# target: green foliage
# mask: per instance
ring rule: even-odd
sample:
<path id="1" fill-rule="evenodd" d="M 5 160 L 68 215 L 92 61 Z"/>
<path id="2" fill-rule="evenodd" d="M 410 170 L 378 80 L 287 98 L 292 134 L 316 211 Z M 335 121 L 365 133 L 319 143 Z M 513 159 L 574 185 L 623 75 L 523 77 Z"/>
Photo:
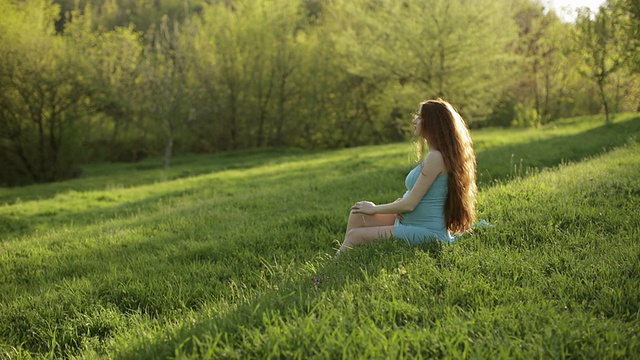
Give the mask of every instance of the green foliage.
<path id="1" fill-rule="evenodd" d="M 320 152 L 250 151 L 174 158 L 172 169 L 164 170 L 155 158 L 135 164 L 96 164 L 86 167 L 81 178 L 57 184 L 44 184 L 0 191 L 0 333 L 0 355 L 6 357 L 135 358 L 255 358 L 278 357 L 311 358 L 429 357 L 520 358 L 543 357 L 628 358 L 640 351 L 638 339 L 640 284 L 637 204 L 640 199 L 639 114 L 625 114 L 603 127 L 602 116 L 567 119 L 535 129 L 485 129 L 473 131 L 481 184 L 478 216 L 496 226 L 479 228 L 450 245 L 436 243 L 412 247 L 397 241 L 383 241 L 348 252 L 336 263 L 331 258 L 346 225 L 348 208 L 355 201 L 366 198 L 378 202 L 393 200 L 403 190 L 402 179 L 412 166 L 410 144 L 404 143 Z M 522 167 L 509 168 L 511 154 Z"/>
<path id="2" fill-rule="evenodd" d="M 532 0 L 506 1 L 351 1 L 265 0 L 201 1 L 61 0 L 56 2 L 0 0 L 3 16 L 0 22 L 0 86 L 3 96 L 0 100 L 0 184 L 7 185 L 52 181 L 77 176 L 78 163 L 97 161 L 136 161 L 164 153 L 163 162 L 168 167 L 173 153 L 206 153 L 235 149 L 289 147 L 324 149 L 400 141 L 409 131 L 410 115 L 421 100 L 442 96 L 453 102 L 473 128 L 489 125 L 540 126 L 562 117 L 600 113 L 603 98 L 606 112 L 636 111 L 640 102 L 640 79 L 633 61 L 637 49 L 636 18 L 632 0 L 609 1 L 591 21 L 584 13 L 576 24 L 567 24 Z M 603 63 L 584 49 L 608 45 L 604 72 L 593 66 Z M 566 40 L 573 34 L 580 34 L 582 48 Z M 615 32 L 602 33 L 600 24 Z M 604 73 L 603 80 L 591 81 Z"/>
<path id="3" fill-rule="evenodd" d="M 502 15 L 509 12 L 509 2 L 505 1 L 431 1 L 376 2 L 362 1 L 337 1 L 331 13 L 335 19 L 333 31 L 346 67 L 351 73 L 377 81 L 396 82 L 413 88 L 415 98 L 445 97 L 455 102 L 470 120 L 486 116 L 502 91 L 513 68 L 509 66 L 512 60 L 508 53 L 509 44 L 515 40 L 515 27 L 512 19 Z"/>
<path id="4" fill-rule="evenodd" d="M 640 0 L 620 0 L 613 2 L 619 11 L 620 16 L 627 18 L 623 23 L 623 29 L 626 40 L 626 44 L 625 51 L 627 66 L 636 74 L 640 73 Z"/>
<path id="5" fill-rule="evenodd" d="M 538 112 L 533 108 L 527 107 L 521 104 L 516 104 L 514 108 L 515 113 L 515 117 L 511 124 L 512 125 L 522 127 L 536 127 L 540 125 Z"/>
<path id="6" fill-rule="evenodd" d="M 61 38 L 53 36 L 53 22 L 58 10 L 57 6 L 49 5 L 47 1 L 33 1 L 17 4 L 3 4 L 6 11 L 0 23 L 0 31 L 4 33 L 0 51 L 0 88 L 3 94 L 0 100 L 0 146 L 3 155 L 0 161 L 0 180 L 3 185 L 38 182 L 48 182 L 77 176 L 76 164 L 80 145 L 79 136 L 87 109 L 88 96 L 90 92 L 78 71 L 80 63 L 76 57 L 69 57 L 69 47 Z"/>
<path id="7" fill-rule="evenodd" d="M 609 113 L 617 109 L 611 110 L 611 104 L 615 101 L 607 88 L 612 76 L 621 68 L 624 62 L 624 53 L 625 43 L 627 39 L 622 31 L 625 19 L 618 14 L 619 9 L 610 3 L 601 6 L 592 19 L 590 11 L 586 9 L 580 13 L 576 23 L 576 43 L 583 56 L 585 67 L 581 70 L 581 74 L 597 83 L 602 104 L 605 110 L 606 122 L 610 122 Z"/>
<path id="8" fill-rule="evenodd" d="M 145 51 L 145 62 L 142 66 L 142 85 L 146 91 L 145 96 L 147 101 L 145 109 L 148 117 L 157 121 L 156 127 L 163 130 L 165 141 L 163 164 L 168 169 L 173 149 L 174 138 L 187 122 L 192 121 L 195 115 L 195 110 L 191 102 L 196 89 L 190 82 L 189 72 L 192 71 L 193 65 L 188 56 L 190 43 L 183 29 L 182 31 L 176 21 L 171 26 L 167 17 L 163 17 L 157 30 L 153 31 L 153 38 Z"/>
<path id="9" fill-rule="evenodd" d="M 284 137 L 294 133 L 296 106 L 302 93 L 293 90 L 298 87 L 303 88 L 300 83 L 305 68 L 299 67 L 306 38 L 303 19 L 298 5 L 294 2 L 268 1 L 237 1 L 232 8 L 222 2 L 203 9 L 202 24 L 195 38 L 196 49 L 206 55 L 202 58 L 200 67 L 213 81 L 204 82 L 207 107 L 203 110 L 214 123 L 203 124 L 216 133 L 209 135 L 215 143 L 208 146 L 234 149 L 254 146 L 285 145 Z"/>
<path id="10" fill-rule="evenodd" d="M 65 38 L 71 46 L 70 55 L 82 60 L 84 78 L 92 91 L 91 101 L 92 109 L 102 121 L 92 119 L 90 127 L 83 137 L 86 145 L 91 148 L 90 159 L 125 161 L 135 161 L 146 155 L 149 151 L 146 147 L 138 145 L 148 126 L 143 117 L 145 96 L 143 84 L 143 48 L 139 34 L 131 27 L 119 27 L 109 32 L 91 32 L 92 22 L 88 16 L 72 13 L 73 22 L 67 24 L 65 31 Z"/>
<path id="11" fill-rule="evenodd" d="M 513 109 L 514 113 L 525 108 L 532 108 L 534 118 L 529 121 L 530 125 L 535 125 L 552 121 L 563 115 L 571 114 L 570 107 L 575 102 L 576 94 L 566 89 L 580 87 L 575 82 L 577 77 L 574 68 L 574 55 L 570 50 L 566 39 L 570 36 L 572 28 L 570 24 L 563 23 L 554 12 L 544 12 L 541 4 L 524 2 L 519 6 L 515 16 L 519 31 L 519 38 L 514 51 L 521 59 L 520 67 L 523 75 L 515 77 L 507 96 L 520 110 Z M 586 110 L 585 106 L 580 108 L 581 112 Z M 513 120 L 520 121 L 515 116 Z"/>
<path id="12" fill-rule="evenodd" d="M 164 0 L 160 1 L 148 0 L 54 0 L 53 2 L 60 5 L 60 12 L 61 18 L 56 23 L 57 30 L 62 33 L 73 20 L 69 21 L 64 15 L 69 12 L 80 11 L 91 20 L 92 29 L 102 31 L 109 31 L 121 27 L 128 27 L 132 25 L 137 29 L 145 32 L 160 22 L 163 16 L 167 16 L 171 22 L 176 21 L 183 21 L 192 15 L 197 14 L 202 10 L 203 4 L 212 2 L 192 0 L 187 2 L 179 0 Z"/>

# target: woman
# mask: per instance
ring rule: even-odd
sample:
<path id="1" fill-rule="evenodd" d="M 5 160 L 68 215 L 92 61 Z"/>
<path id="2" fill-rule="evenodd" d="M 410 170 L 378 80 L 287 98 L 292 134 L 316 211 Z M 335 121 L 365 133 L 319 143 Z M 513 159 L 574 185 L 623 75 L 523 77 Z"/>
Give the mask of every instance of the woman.
<path id="1" fill-rule="evenodd" d="M 419 110 L 413 121 L 415 135 L 419 136 L 419 147 L 421 151 L 425 140 L 429 150 L 423 161 L 410 171 L 405 180 L 407 190 L 403 197 L 392 203 L 377 205 L 368 201 L 361 201 L 352 206 L 344 241 L 339 249 L 338 254 L 356 245 L 369 243 L 378 239 L 392 237 L 403 239 L 411 244 L 435 240 L 451 242 L 455 239 L 451 234 L 459 234 L 469 231 L 475 218 L 475 207 L 477 188 L 475 181 L 476 175 L 476 162 L 469 131 L 463 119 L 448 102 L 439 99 L 422 102 Z"/>

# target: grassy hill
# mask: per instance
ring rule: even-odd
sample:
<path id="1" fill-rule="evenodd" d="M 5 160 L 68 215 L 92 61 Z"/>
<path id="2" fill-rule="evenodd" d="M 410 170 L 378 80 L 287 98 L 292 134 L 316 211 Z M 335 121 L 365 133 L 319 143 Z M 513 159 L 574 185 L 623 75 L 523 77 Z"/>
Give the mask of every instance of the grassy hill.
<path id="1" fill-rule="evenodd" d="M 403 193 L 403 179 L 415 160 L 409 143 L 320 152 L 271 150 L 175 158 L 173 169 L 163 171 L 157 158 L 134 164 L 99 164 L 85 167 L 81 178 L 61 183 L 0 190 L 0 258 L 0 357 L 17 358 L 61 356 L 98 358 L 279 357 L 308 358 L 483 357 L 558 357 L 617 358 L 639 353 L 640 297 L 640 222 L 637 207 L 640 202 L 640 116 L 625 113 L 605 127 L 600 116 L 568 119 L 540 129 L 487 129 L 474 132 L 480 185 L 479 216 L 494 225 L 464 236 L 453 245 L 431 244 L 412 248 L 392 239 L 351 251 L 335 264 L 331 259 L 346 226 L 349 205 L 358 200 L 391 201 Z"/>

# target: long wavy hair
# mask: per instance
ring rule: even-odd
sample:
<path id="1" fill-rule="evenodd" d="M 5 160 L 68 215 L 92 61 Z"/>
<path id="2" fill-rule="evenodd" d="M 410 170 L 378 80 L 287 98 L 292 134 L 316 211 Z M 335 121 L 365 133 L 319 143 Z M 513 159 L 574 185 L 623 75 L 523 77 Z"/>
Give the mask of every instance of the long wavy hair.
<path id="1" fill-rule="evenodd" d="M 417 114 L 421 119 L 421 139 L 418 144 L 420 154 L 424 146 L 425 139 L 429 148 L 437 150 L 441 153 L 448 173 L 448 192 L 445 207 L 445 217 L 446 225 L 450 232 L 459 234 L 470 231 L 475 218 L 475 209 L 477 192 L 476 177 L 476 159 L 468 127 L 463 119 L 451 104 L 442 99 L 423 101 Z"/>

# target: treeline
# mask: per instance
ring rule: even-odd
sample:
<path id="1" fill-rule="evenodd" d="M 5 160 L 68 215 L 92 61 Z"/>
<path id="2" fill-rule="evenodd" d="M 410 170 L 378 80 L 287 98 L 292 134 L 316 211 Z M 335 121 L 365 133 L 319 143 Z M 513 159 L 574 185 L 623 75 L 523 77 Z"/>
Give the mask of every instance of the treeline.
<path id="1" fill-rule="evenodd" d="M 54 181 L 79 175 L 78 164 L 89 161 L 135 161 L 150 155 L 163 154 L 166 168 L 174 152 L 212 152 L 232 149 L 274 147 L 334 148 L 401 140 L 420 99 L 443 97 L 454 102 L 472 126 L 537 126 L 562 117 L 593 113 L 637 110 L 640 104 L 639 0 L 609 1 L 595 15 L 583 10 L 575 23 L 563 23 L 554 12 L 531 0 L 400 0 L 230 0 L 190 1 L 86 0 L 82 1 L 0 0 L 0 184 L 12 185 Z"/>

